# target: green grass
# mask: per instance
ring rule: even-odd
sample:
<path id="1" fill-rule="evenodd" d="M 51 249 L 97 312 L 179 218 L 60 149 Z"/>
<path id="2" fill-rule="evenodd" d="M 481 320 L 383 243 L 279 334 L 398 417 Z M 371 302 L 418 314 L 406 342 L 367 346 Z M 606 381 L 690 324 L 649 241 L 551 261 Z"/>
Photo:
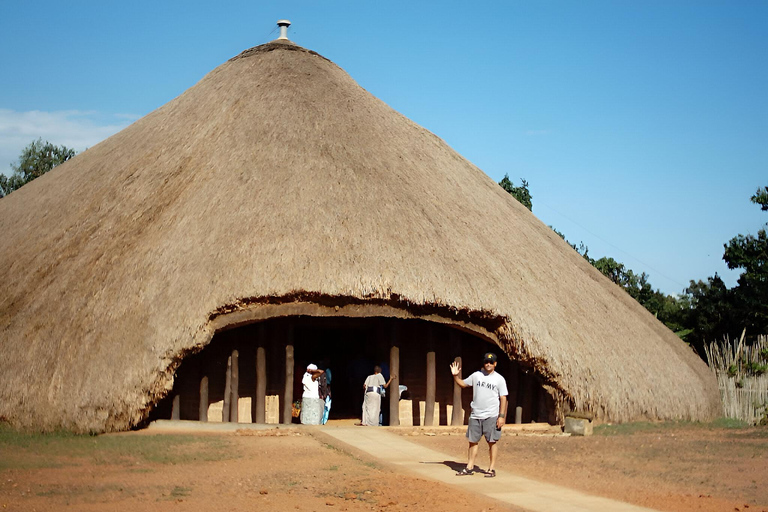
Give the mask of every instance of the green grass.
<path id="1" fill-rule="evenodd" d="M 713 428 L 740 429 L 749 428 L 751 425 L 748 423 L 741 420 L 730 418 L 724 418 L 719 418 L 710 423 L 705 423 L 700 425 L 706 426 L 710 426 Z"/>
<path id="2" fill-rule="evenodd" d="M 70 498 L 76 496 L 92 496 L 115 492 L 124 492 L 126 488 L 117 484 L 108 484 L 104 485 L 51 485 L 48 489 L 37 492 L 36 495 L 42 497 L 63 497 Z"/>
<path id="3" fill-rule="evenodd" d="M 652 432 L 659 432 L 666 431 L 678 425 L 672 422 L 661 422 L 657 423 L 647 422 L 631 422 L 633 423 L 611 424 L 605 424 L 594 427 L 594 435 L 608 436 L 627 435 L 632 435 L 637 433 Z"/>
<path id="4" fill-rule="evenodd" d="M 225 438 L 214 436 L 180 435 L 152 435 L 126 434 L 97 436 L 72 434 L 67 432 L 39 433 L 20 432 L 4 424 L 0 424 L 0 470 L 9 469 L 52 467 L 60 467 L 64 465 L 78 465 L 79 461 L 100 464 L 119 464 L 134 465 L 138 463 L 175 464 L 233 459 L 239 456 L 231 447 L 231 443 Z"/>
<path id="5" fill-rule="evenodd" d="M 668 421 L 662 422 L 637 422 L 618 424 L 607 424 L 599 425 L 594 428 L 594 434 L 605 436 L 630 435 L 638 433 L 662 433 L 669 432 L 678 428 L 688 428 L 692 427 L 708 429 L 730 429 L 734 430 L 747 429 L 751 428 L 751 425 L 740 420 L 727 418 L 719 418 L 711 422 Z"/>
<path id="6" fill-rule="evenodd" d="M 172 498 L 185 497 L 189 495 L 191 493 L 192 489 L 185 487 L 176 486 L 171 490 L 170 495 Z"/>

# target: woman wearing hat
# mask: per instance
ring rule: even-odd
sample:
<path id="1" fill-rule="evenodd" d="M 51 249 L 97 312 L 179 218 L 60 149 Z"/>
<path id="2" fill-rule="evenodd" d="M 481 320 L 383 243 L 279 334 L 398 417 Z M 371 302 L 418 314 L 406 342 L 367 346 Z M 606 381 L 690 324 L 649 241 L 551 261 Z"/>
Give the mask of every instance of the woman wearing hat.
<path id="1" fill-rule="evenodd" d="M 325 372 L 321 370 L 314 364 L 309 364 L 302 379 L 303 390 L 300 420 L 302 424 L 317 425 L 321 423 L 324 407 L 324 401 L 320 398 L 318 378 Z"/>

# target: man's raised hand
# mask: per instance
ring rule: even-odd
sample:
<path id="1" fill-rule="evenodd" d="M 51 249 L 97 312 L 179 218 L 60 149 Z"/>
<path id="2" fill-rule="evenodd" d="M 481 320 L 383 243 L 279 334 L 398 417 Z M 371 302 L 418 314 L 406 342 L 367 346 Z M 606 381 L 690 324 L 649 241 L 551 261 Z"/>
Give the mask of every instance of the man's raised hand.
<path id="1" fill-rule="evenodd" d="M 458 362 L 454 361 L 455 362 L 451 363 L 450 368 L 452 375 L 456 376 L 460 374 L 459 373 L 461 369 Z"/>

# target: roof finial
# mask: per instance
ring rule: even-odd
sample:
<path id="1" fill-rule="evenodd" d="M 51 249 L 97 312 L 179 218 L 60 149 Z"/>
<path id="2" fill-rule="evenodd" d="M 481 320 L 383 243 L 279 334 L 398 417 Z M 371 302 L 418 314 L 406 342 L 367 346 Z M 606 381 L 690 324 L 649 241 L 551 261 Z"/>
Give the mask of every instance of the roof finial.
<path id="1" fill-rule="evenodd" d="M 291 24 L 292 23 L 288 20 L 283 19 L 278 21 L 277 24 L 280 28 L 280 35 L 277 39 L 284 40 L 288 40 L 287 33 L 288 28 Z"/>

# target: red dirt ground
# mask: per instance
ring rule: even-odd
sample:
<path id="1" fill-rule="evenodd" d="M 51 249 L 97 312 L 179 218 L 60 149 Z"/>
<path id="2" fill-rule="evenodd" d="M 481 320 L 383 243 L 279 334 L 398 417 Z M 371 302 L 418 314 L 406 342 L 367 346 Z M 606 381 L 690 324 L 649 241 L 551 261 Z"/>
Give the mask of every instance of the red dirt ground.
<path id="1" fill-rule="evenodd" d="M 164 435 L 145 431 L 81 440 L 74 454 L 69 448 L 52 449 L 47 442 L 0 444 L 0 511 L 207 510 L 215 511 L 248 510 L 432 511 L 438 508 L 451 511 L 516 510 L 498 502 L 435 482 L 395 472 L 373 460 L 356 458 L 300 431 L 283 429 L 226 434 L 190 435 L 194 442 L 173 448 L 167 458 L 154 460 L 138 453 L 145 438 L 164 444 Z M 665 511 L 768 511 L 768 428 L 734 429 L 665 425 L 601 433 L 586 438 L 557 436 L 504 434 L 501 445 L 498 469 Z M 466 445 L 462 433 L 414 428 L 396 430 L 410 439 L 464 461 Z M 103 451 L 103 441 L 116 441 L 122 451 Z M 487 464 L 487 452 L 481 448 L 480 466 Z M 93 451 L 83 450 L 83 442 L 100 446 Z"/>
<path id="2" fill-rule="evenodd" d="M 325 444 L 304 433 L 272 431 L 241 431 L 240 435 L 226 434 L 196 435 L 204 445 L 206 437 L 226 437 L 228 459 L 215 461 L 197 460 L 174 463 L 154 463 L 122 456 L 111 462 L 96 454 L 85 457 L 58 456 L 43 463 L 57 467 L 0 470 L 0 511 L 54 511 L 59 510 L 96 511 L 116 510 L 145 511 L 167 510 L 180 511 L 281 511 L 292 510 L 315 511 L 379 511 L 394 512 L 435 510 L 438 504 L 450 503 L 450 510 L 462 512 L 517 510 L 491 499 L 460 491 L 449 486 L 393 472 L 379 465 L 373 460 L 362 460 Z M 156 435 L 141 433 L 128 433 L 121 436 Z M 11 455 L 18 460 L 21 448 Z M 7 455 L 0 446 L 0 459 Z M 36 453 L 29 453 L 29 459 L 36 459 Z"/>
<path id="3" fill-rule="evenodd" d="M 502 437 L 497 467 L 520 475 L 651 508 L 673 512 L 704 511 L 768 511 L 768 428 L 724 429 L 691 424 L 639 424 L 638 426 L 606 427 L 591 437 L 579 437 L 528 435 Z M 462 436 L 432 435 L 409 436 L 410 440 L 465 460 L 466 444 Z M 487 466 L 487 451 L 482 445 L 477 465 Z"/>

